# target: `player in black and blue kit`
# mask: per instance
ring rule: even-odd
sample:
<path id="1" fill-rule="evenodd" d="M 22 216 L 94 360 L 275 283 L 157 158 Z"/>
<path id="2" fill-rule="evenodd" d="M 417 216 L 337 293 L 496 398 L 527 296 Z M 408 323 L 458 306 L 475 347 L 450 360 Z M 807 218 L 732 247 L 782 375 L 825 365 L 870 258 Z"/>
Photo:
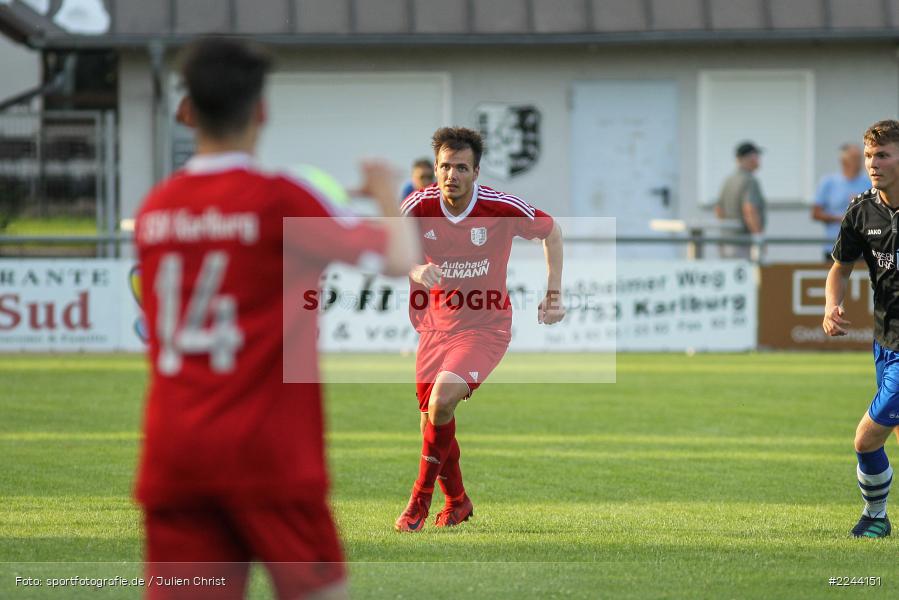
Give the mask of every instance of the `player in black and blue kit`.
<path id="1" fill-rule="evenodd" d="M 855 438 L 855 447 L 858 458 L 857 477 L 865 505 L 861 518 L 851 532 L 856 537 L 879 538 L 889 536 L 891 528 L 887 513 L 887 500 L 892 480 L 893 471 L 884 449 L 884 444 L 899 424 L 899 267 L 897 251 L 899 240 L 899 121 L 888 120 L 875 123 L 864 133 L 865 166 L 874 187 L 853 199 L 844 216 L 832 255 L 835 262 L 828 276 L 826 288 L 826 304 L 823 328 L 829 336 L 845 335 L 849 321 L 845 320 L 842 304 L 854 262 L 863 257 L 868 267 L 874 294 L 874 354 L 877 384 L 877 392 L 858 425 Z"/>

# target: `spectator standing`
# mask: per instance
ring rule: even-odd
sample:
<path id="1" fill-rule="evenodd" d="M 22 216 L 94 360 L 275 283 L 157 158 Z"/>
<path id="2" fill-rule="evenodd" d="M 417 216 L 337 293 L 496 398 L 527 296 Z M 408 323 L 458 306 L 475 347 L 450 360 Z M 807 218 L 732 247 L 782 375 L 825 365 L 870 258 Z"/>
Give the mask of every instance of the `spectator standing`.
<path id="1" fill-rule="evenodd" d="M 823 248 L 825 261 L 832 262 L 831 252 L 833 243 L 840 230 L 840 224 L 852 198 L 871 188 L 871 181 L 862 168 L 862 150 L 857 144 L 846 143 L 841 146 L 839 155 L 840 171 L 826 175 L 821 179 L 816 194 L 811 216 L 813 220 L 824 223 L 826 235 L 829 241 Z"/>
<path id="2" fill-rule="evenodd" d="M 764 230 L 766 221 L 765 200 L 759 183 L 754 174 L 760 166 L 761 149 L 752 142 L 748 141 L 739 144 L 735 151 L 737 170 L 726 179 L 721 189 L 715 211 L 719 219 L 739 220 L 742 225 L 740 233 L 751 235 L 755 238 L 761 236 Z M 751 245 L 721 244 L 720 248 L 721 258 L 751 258 Z"/>
<path id="3" fill-rule="evenodd" d="M 430 185 L 435 182 L 435 174 L 433 162 L 428 158 L 420 158 L 413 163 L 412 168 L 411 180 L 404 185 L 402 191 L 402 198 L 403 200 L 414 192 L 422 189 Z"/>

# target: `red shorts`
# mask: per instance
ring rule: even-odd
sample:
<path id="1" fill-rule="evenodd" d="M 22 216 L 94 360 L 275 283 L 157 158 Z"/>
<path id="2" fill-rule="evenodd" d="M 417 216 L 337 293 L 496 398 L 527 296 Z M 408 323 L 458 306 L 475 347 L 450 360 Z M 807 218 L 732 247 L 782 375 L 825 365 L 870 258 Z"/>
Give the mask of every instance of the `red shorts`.
<path id="1" fill-rule="evenodd" d="M 180 598 L 243 599 L 250 563 L 255 559 L 265 564 L 279 598 L 302 598 L 314 591 L 346 581 L 344 558 L 332 516 L 325 501 L 317 503 L 298 503 L 268 507 L 237 507 L 219 503 L 197 508 L 145 510 L 146 551 L 148 587 L 146 597 L 154 600 Z"/>
<path id="2" fill-rule="evenodd" d="M 496 367 L 504 356 L 511 339 L 511 333 L 497 330 L 478 330 L 473 329 L 452 333 L 429 331 L 420 333 L 416 362 L 417 396 L 421 412 L 427 412 L 431 392 L 435 379 L 440 372 L 446 371 L 456 374 L 469 385 L 469 397 Z"/>

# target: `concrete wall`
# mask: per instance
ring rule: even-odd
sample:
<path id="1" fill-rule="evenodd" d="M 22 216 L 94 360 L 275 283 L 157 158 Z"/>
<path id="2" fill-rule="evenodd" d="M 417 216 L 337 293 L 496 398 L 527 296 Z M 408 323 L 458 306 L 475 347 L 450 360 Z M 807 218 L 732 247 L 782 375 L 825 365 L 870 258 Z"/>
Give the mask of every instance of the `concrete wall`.
<path id="1" fill-rule="evenodd" d="M 536 105 L 543 114 L 543 151 L 539 163 L 530 171 L 505 183 L 482 176 L 482 183 L 519 195 L 559 216 L 569 215 L 570 179 L 570 119 L 569 96 L 574 81 L 607 80 L 668 80 L 677 82 L 679 97 L 679 181 L 676 197 L 679 216 L 690 219 L 712 216 L 710 210 L 697 204 L 698 109 L 697 100 L 699 73 L 706 69 L 806 69 L 813 72 L 815 81 L 814 180 L 836 168 L 837 147 L 846 140 L 859 140 L 864 129 L 875 120 L 896 117 L 899 101 L 899 75 L 895 49 L 887 44 L 846 44 L 673 47 L 661 48 L 492 48 L 323 50 L 281 51 L 279 69 L 289 72 L 437 71 L 450 74 L 452 119 L 455 124 L 474 126 L 474 110 L 478 104 L 491 101 Z M 138 196 L 150 187 L 152 172 L 147 62 L 144 57 L 127 57 L 122 62 L 122 136 L 123 164 L 122 183 L 125 214 L 130 213 Z M 772 207 L 768 234 L 810 237 L 821 235 L 823 230 L 808 219 L 809 206 L 804 204 Z M 774 260 L 818 259 L 820 247 L 773 248 L 769 256 Z M 409 160 L 427 150 L 426 138 L 419 148 L 409 149 Z M 764 166 L 760 174 L 764 185 Z"/>

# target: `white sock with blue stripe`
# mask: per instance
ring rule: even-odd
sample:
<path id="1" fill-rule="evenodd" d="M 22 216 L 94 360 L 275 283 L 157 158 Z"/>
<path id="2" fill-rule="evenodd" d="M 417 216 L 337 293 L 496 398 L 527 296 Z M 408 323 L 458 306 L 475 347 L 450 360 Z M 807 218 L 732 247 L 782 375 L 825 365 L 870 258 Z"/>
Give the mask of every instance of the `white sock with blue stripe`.
<path id="1" fill-rule="evenodd" d="M 886 470 L 876 474 L 866 473 L 862 471 L 861 466 L 857 467 L 857 474 L 858 482 L 865 504 L 863 515 L 874 518 L 886 518 L 886 512 L 887 500 L 892 480 L 893 470 L 891 466 L 887 465 Z"/>

